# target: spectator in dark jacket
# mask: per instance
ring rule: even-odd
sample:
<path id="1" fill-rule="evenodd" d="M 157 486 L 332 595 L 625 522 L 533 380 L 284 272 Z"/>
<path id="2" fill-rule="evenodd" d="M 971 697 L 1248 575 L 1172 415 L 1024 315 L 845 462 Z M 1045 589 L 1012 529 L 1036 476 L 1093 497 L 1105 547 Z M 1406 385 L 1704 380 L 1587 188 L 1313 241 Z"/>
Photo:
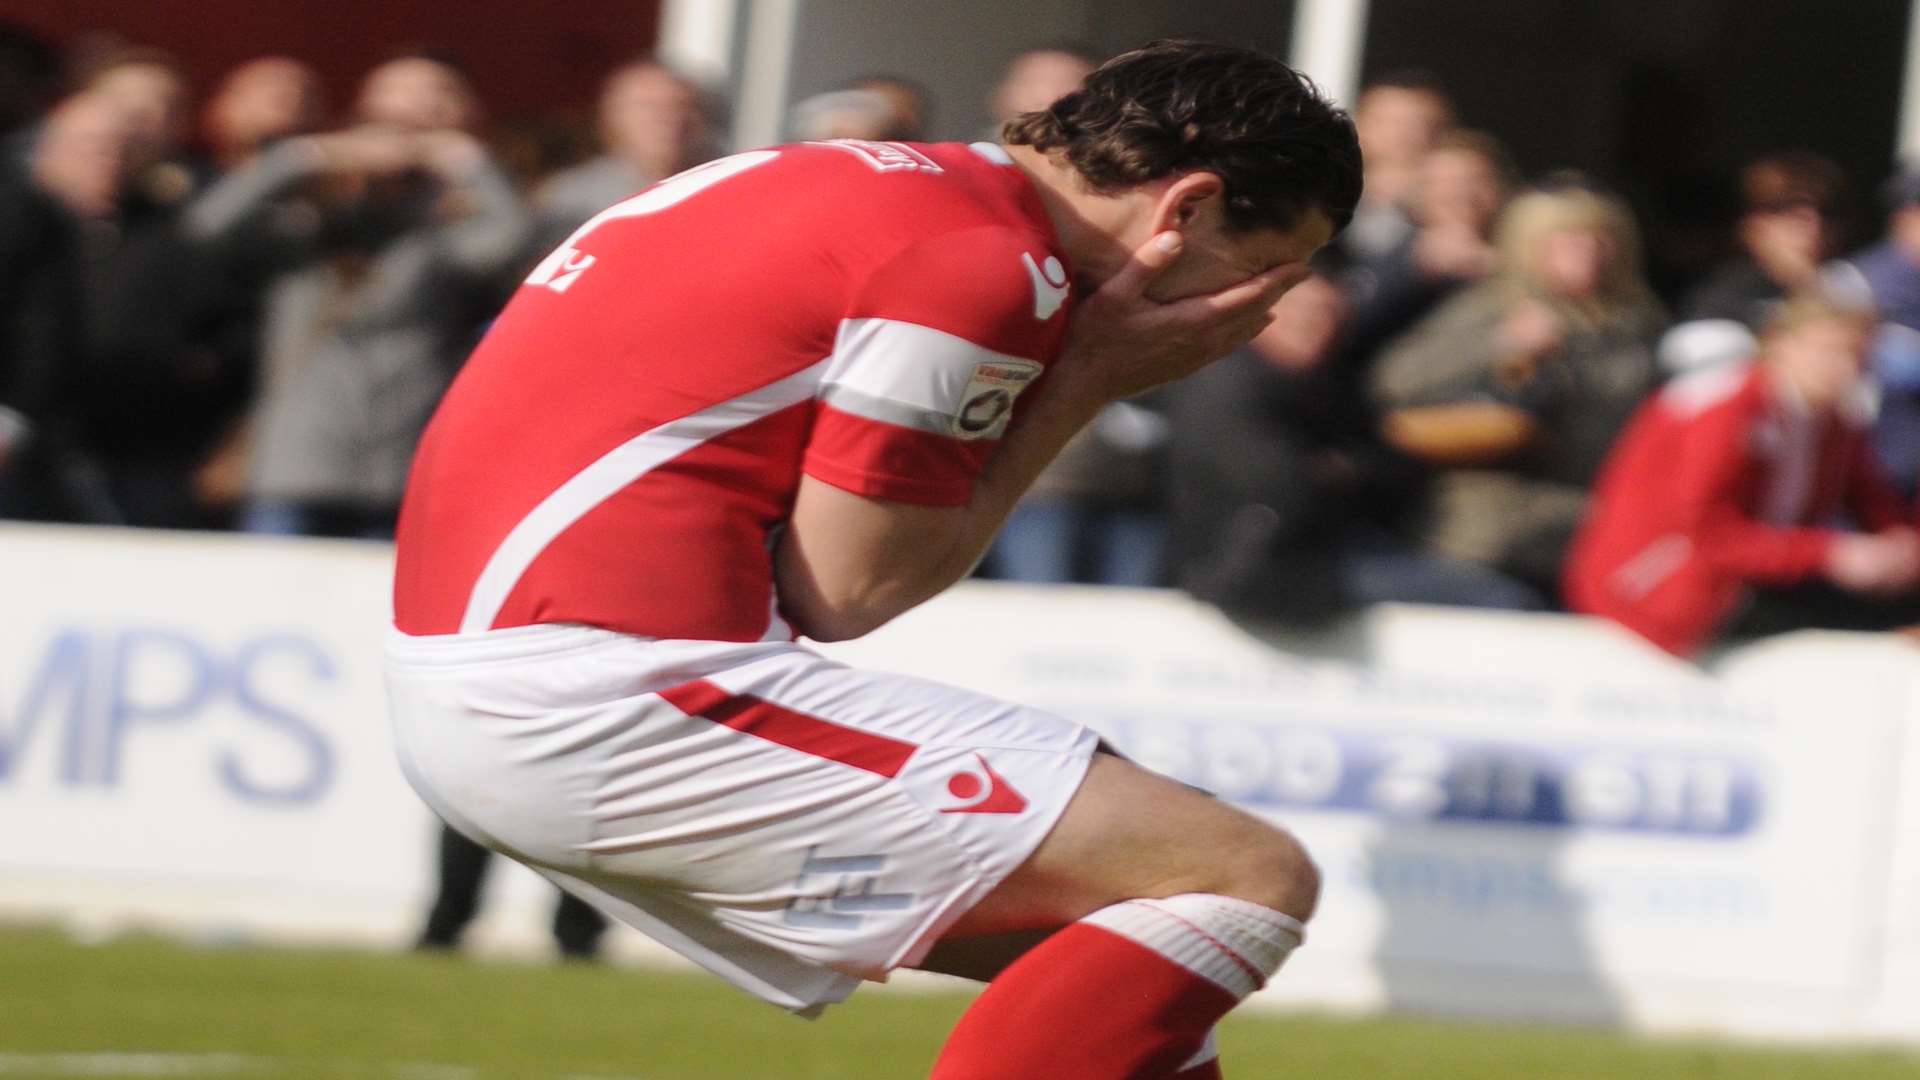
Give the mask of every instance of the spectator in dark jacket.
<path id="1" fill-rule="evenodd" d="M 111 95 L 90 90 L 71 98 L 52 111 L 32 145 L 31 169 L 36 185 L 63 208 L 79 258 L 74 301 L 80 306 L 81 341 L 70 368 L 61 413 L 74 445 L 99 467 L 98 484 L 65 487 L 94 506 L 87 516 L 139 525 L 189 526 L 201 524 L 193 507 L 188 481 L 193 465 L 219 431 L 223 416 L 244 394 L 244 374 L 208 343 L 196 321 L 206 307 L 223 304 L 221 291 L 173 228 L 186 188 L 141 181 L 147 120 Z"/>
<path id="2" fill-rule="evenodd" d="M 83 342 L 82 262 L 77 222 L 61 203 L 29 179 L 24 161 L 0 160 L 0 518 L 55 521 L 112 520 L 111 509 L 103 504 L 96 477 L 73 445 L 73 418 L 68 408 L 80 367 Z M 119 167 L 110 159 L 99 166 L 110 170 Z"/>
<path id="3" fill-rule="evenodd" d="M 1341 351 L 1342 324 L 1348 309 L 1337 285 L 1317 276 L 1295 287 L 1277 305 L 1275 322 L 1245 349 L 1192 377 L 1175 392 L 1170 474 L 1175 581 L 1196 595 L 1229 611 L 1311 624 L 1373 602 L 1398 601 L 1518 608 L 1539 606 L 1534 592 L 1492 571 L 1422 551 L 1405 536 L 1406 517 L 1424 478 L 1420 465 L 1384 444 L 1349 355 Z"/>

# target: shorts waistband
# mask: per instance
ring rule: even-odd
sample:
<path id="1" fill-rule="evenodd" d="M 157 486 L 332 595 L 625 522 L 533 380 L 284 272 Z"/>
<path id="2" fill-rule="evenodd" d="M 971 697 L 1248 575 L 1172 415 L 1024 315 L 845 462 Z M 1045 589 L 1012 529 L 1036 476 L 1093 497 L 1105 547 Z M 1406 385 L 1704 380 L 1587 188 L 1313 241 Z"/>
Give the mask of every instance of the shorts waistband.
<path id="1" fill-rule="evenodd" d="M 389 624 L 383 649 L 390 660 L 405 663 L 458 663 L 542 656 L 576 649 L 616 643 L 651 644 L 654 639 L 582 624 L 552 623 L 503 628 L 480 632 L 431 635 L 410 635 Z"/>

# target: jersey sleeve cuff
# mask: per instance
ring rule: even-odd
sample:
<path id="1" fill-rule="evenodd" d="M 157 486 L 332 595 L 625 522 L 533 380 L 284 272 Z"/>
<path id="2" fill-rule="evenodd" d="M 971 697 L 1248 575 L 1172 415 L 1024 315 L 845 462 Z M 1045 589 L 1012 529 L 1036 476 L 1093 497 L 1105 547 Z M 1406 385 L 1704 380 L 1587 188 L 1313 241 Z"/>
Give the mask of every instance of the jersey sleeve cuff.
<path id="1" fill-rule="evenodd" d="M 965 505 L 972 496 L 971 480 L 911 478 L 873 473 L 820 458 L 809 458 L 802 467 L 805 474 L 835 487 L 866 498 L 936 507 Z"/>

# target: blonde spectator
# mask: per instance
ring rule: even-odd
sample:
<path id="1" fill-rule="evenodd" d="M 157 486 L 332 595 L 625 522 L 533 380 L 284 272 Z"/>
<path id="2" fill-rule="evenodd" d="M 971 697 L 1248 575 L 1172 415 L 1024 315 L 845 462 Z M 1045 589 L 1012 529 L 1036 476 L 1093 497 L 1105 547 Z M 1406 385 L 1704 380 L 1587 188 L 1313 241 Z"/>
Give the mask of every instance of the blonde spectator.
<path id="1" fill-rule="evenodd" d="M 1641 276 L 1638 233 L 1628 210 L 1618 200 L 1582 187 L 1565 186 L 1521 195 L 1507 208 L 1496 233 L 1496 276 L 1448 301 L 1386 350 L 1374 375 L 1374 395 L 1387 410 L 1386 435 L 1400 448 L 1442 468 L 1428 538 L 1437 551 L 1549 587 L 1558 579 L 1559 564 L 1601 461 L 1630 414 L 1655 383 L 1654 344 L 1665 316 Z"/>

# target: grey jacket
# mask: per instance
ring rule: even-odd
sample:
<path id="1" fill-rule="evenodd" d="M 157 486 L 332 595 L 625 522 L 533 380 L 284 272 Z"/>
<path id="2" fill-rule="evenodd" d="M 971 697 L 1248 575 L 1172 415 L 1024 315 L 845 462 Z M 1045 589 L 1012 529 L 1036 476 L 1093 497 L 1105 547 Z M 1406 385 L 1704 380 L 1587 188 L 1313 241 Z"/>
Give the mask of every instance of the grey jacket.
<path id="1" fill-rule="evenodd" d="M 254 414 L 255 436 L 249 488 L 254 498 L 338 503 L 376 509 L 398 506 L 420 434 L 477 333 L 479 299 L 521 255 L 532 223 L 509 177 L 489 159 L 455 184 L 434 184 L 357 222 L 358 243 L 343 247 L 329 236 L 340 231 L 323 203 L 304 194 L 321 165 L 309 146 L 292 139 L 212 187 L 186 212 L 187 229 L 200 240 L 272 251 L 282 270 L 270 285 L 263 328 L 261 390 Z"/>

